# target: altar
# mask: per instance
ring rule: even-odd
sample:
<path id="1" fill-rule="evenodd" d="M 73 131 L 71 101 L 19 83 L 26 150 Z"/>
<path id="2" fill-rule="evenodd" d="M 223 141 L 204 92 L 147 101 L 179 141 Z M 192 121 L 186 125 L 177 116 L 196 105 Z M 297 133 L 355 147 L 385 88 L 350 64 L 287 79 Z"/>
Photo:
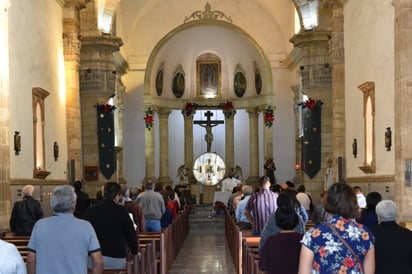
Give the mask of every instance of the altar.
<path id="1" fill-rule="evenodd" d="M 190 185 L 191 194 L 196 196 L 196 204 L 214 204 L 214 195 L 219 192 L 216 192 L 216 186 L 209 186 L 198 184 L 194 184 Z"/>
<path id="2" fill-rule="evenodd" d="M 232 193 L 224 191 L 216 191 L 214 194 L 214 198 L 213 203 L 214 205 L 216 201 L 220 201 L 224 203 L 227 207 L 228 205 L 228 201 Z"/>

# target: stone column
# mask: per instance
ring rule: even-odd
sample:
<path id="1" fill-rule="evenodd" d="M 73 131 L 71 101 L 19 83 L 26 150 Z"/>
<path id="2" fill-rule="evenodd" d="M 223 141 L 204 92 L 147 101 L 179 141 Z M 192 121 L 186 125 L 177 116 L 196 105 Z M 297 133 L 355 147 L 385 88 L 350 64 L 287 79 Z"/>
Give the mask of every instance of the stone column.
<path id="1" fill-rule="evenodd" d="M 82 164 L 85 166 L 99 166 L 98 138 L 96 112 L 95 104 L 107 104 L 112 97 L 115 105 L 117 99 L 117 85 L 119 81 L 119 77 L 124 74 L 126 65 L 122 63 L 119 56 L 114 57 L 114 53 L 118 52 L 123 43 L 120 38 L 109 35 L 103 35 L 97 28 L 97 17 L 94 0 L 87 4 L 87 8 L 81 12 L 81 21 L 82 25 L 81 34 L 81 41 L 82 45 L 80 59 L 81 57 L 80 71 L 79 69 L 80 80 L 81 113 L 82 145 L 83 150 L 82 157 Z M 113 174 L 110 179 L 114 181 L 124 179 L 116 172 L 122 168 L 122 152 L 121 145 L 118 144 L 116 149 L 119 166 Z M 94 191 L 98 189 L 100 185 L 108 180 L 100 173 L 98 181 L 92 182 L 88 182 L 88 192 Z M 115 123 L 115 128 L 119 125 L 116 123 L 117 113 L 122 110 L 117 105 L 114 115 Z M 113 129 L 116 135 L 117 130 Z"/>
<path id="2" fill-rule="evenodd" d="M 344 24 L 343 5 L 337 0 L 335 0 L 330 2 L 329 6 L 332 11 L 332 27 L 331 38 L 329 42 L 329 47 L 330 61 L 332 65 L 332 115 L 333 119 L 332 126 L 332 145 L 333 149 L 331 158 L 336 171 L 338 166 L 336 158 L 347 155 L 345 153 L 345 87 L 344 44 Z M 334 181 L 338 182 L 338 172 L 334 172 L 335 176 Z M 329 159 L 325 159 L 326 163 Z"/>
<path id="3" fill-rule="evenodd" d="M 329 47 L 330 31 L 322 31 L 322 27 L 320 30 L 315 30 L 311 32 L 302 32 L 292 37 L 290 41 L 297 47 L 301 49 L 302 57 L 299 66 L 299 73 L 301 77 L 301 86 L 307 96 L 317 101 L 323 101 L 321 121 L 321 156 L 320 169 L 316 176 L 311 179 L 304 173 L 301 183 L 310 180 L 311 183 L 307 191 L 315 192 L 323 190 L 324 186 L 324 176 L 327 165 L 327 159 L 331 158 L 332 146 L 332 88 L 331 84 L 332 80 L 332 72 L 329 59 Z M 299 156 L 301 151 L 296 152 Z"/>
<path id="4" fill-rule="evenodd" d="M 410 123 L 412 116 L 412 110 L 410 106 L 412 105 L 412 57 L 410 53 L 412 50 L 412 27 L 411 23 L 412 11 L 412 0 L 394 0 L 393 2 L 395 9 L 395 103 L 394 107 L 395 111 L 395 127 L 394 131 L 395 157 L 395 185 L 394 196 L 399 209 L 398 215 L 401 221 L 412 222 L 412 213 L 410 209 L 412 202 L 412 187 L 406 186 L 405 173 L 405 167 L 406 163 L 410 163 L 412 156 L 412 129 Z"/>
<path id="5" fill-rule="evenodd" d="M 86 0 L 66 0 L 63 13 L 63 44 L 65 67 L 66 103 L 66 118 L 67 140 L 67 157 L 68 161 L 73 160 L 75 161 L 75 175 L 78 179 L 82 177 L 81 158 L 82 151 L 81 128 L 79 84 L 80 49 L 81 43 L 79 39 L 80 33 L 80 24 L 79 20 L 80 16 L 80 10 L 86 7 Z"/>
<path id="6" fill-rule="evenodd" d="M 264 156 L 266 161 L 266 157 L 271 156 L 275 162 L 276 159 L 274 158 L 273 151 L 273 146 L 272 135 L 273 137 L 272 131 L 272 127 L 267 127 L 264 123 L 263 126 L 263 136 L 264 144 L 263 142 Z M 275 163 L 276 165 L 276 162 Z"/>
<path id="7" fill-rule="evenodd" d="M 0 110 L 1 114 L 0 123 L 0 232 L 8 228 L 11 209 L 10 184 L 10 150 L 12 145 L 10 143 L 13 133 L 10 128 L 9 119 L 9 107 L 8 103 L 9 99 L 9 88 L 8 43 L 8 5 L 0 0 L 0 42 L 0 56 L 3 56 L 2 61 L 2 66 L 0 66 Z"/>
<path id="8" fill-rule="evenodd" d="M 160 175 L 158 181 L 164 186 L 173 184 L 173 180 L 169 176 L 169 148 L 168 143 L 169 139 L 168 132 L 168 118 L 171 112 L 171 110 L 167 108 L 158 108 L 157 111 L 159 119 L 159 150 L 160 166 L 159 171 Z"/>
<path id="9" fill-rule="evenodd" d="M 234 117 L 236 113 L 235 109 L 231 112 L 225 114 L 225 154 L 226 158 L 225 162 L 226 166 L 226 173 L 227 175 L 231 168 L 235 166 L 234 143 Z"/>
<path id="10" fill-rule="evenodd" d="M 184 117 L 184 142 L 185 140 L 184 149 L 184 163 L 189 170 L 189 183 L 196 183 L 193 172 L 193 161 L 194 163 L 193 154 L 193 117 L 195 112 L 189 113 L 181 111 Z"/>
<path id="11" fill-rule="evenodd" d="M 260 176 L 259 175 L 259 133 L 258 126 L 259 108 L 247 108 L 246 110 L 249 116 L 249 121 L 250 143 L 250 171 L 249 178 L 245 181 L 249 184 L 256 187 L 258 184 Z"/>
<path id="12" fill-rule="evenodd" d="M 145 182 L 149 179 L 154 179 L 155 177 L 155 156 L 154 135 L 154 129 L 153 127 L 151 128 L 145 128 L 145 175 L 144 182 Z"/>

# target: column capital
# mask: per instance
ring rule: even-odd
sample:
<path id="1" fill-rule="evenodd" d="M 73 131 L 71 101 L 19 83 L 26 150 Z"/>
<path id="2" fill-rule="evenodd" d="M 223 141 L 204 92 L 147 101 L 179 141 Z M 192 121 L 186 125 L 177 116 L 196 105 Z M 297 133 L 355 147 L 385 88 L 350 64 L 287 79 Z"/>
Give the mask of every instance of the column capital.
<path id="1" fill-rule="evenodd" d="M 226 120 L 232 119 L 233 120 L 236 113 L 236 111 L 237 110 L 233 109 L 229 111 L 223 111 L 224 115 Z"/>
<path id="2" fill-rule="evenodd" d="M 256 118 L 258 117 L 260 112 L 261 112 L 260 108 L 256 107 L 249 107 L 251 108 L 246 108 L 246 111 L 250 117 L 256 117 Z"/>
<path id="3" fill-rule="evenodd" d="M 65 0 L 64 7 L 68 8 L 72 8 L 74 7 L 79 10 L 85 8 L 86 8 L 87 3 L 91 1 L 89 0 Z"/>
<path id="4" fill-rule="evenodd" d="M 159 107 L 156 107 L 155 110 L 156 112 L 159 116 L 159 118 L 168 118 L 169 114 L 170 116 L 171 110 L 170 108 Z"/>
<path id="5" fill-rule="evenodd" d="M 184 118 L 184 120 L 193 120 L 194 116 L 196 112 L 196 110 L 188 112 L 189 111 L 183 110 L 182 109 L 182 114 Z"/>
<path id="6" fill-rule="evenodd" d="M 332 10 L 335 9 L 343 8 L 344 3 L 348 2 L 346 1 L 348 0 L 321 0 L 319 5 L 325 7 L 323 8 L 328 8 Z"/>

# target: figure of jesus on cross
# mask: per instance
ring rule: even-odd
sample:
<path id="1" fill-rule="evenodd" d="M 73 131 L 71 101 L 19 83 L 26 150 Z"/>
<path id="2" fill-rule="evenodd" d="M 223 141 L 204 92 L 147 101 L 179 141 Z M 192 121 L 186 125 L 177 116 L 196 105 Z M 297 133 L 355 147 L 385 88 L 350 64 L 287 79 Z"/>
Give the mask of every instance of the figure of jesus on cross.
<path id="1" fill-rule="evenodd" d="M 213 115 L 213 113 L 212 112 L 208 110 L 204 115 L 207 117 L 206 121 L 200 120 L 194 121 L 194 124 L 198 125 L 205 128 L 206 129 L 206 133 L 204 137 L 205 140 L 207 144 L 207 152 L 211 152 L 211 147 L 213 140 L 212 126 L 213 127 L 214 127 L 220 124 L 224 124 L 224 120 L 216 120 L 212 121 L 211 118 Z"/>

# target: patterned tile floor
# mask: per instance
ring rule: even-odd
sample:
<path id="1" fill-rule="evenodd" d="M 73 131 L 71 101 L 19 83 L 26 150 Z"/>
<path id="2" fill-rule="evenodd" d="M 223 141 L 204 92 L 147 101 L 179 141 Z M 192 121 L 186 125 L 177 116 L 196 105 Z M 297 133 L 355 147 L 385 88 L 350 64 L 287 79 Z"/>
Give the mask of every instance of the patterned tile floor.
<path id="1" fill-rule="evenodd" d="M 227 244 L 223 228 L 218 230 L 191 230 L 186 240 L 175 261 L 169 274 L 199 274 L 204 273 L 213 274 L 220 273 L 235 274 L 236 272 Z"/>

